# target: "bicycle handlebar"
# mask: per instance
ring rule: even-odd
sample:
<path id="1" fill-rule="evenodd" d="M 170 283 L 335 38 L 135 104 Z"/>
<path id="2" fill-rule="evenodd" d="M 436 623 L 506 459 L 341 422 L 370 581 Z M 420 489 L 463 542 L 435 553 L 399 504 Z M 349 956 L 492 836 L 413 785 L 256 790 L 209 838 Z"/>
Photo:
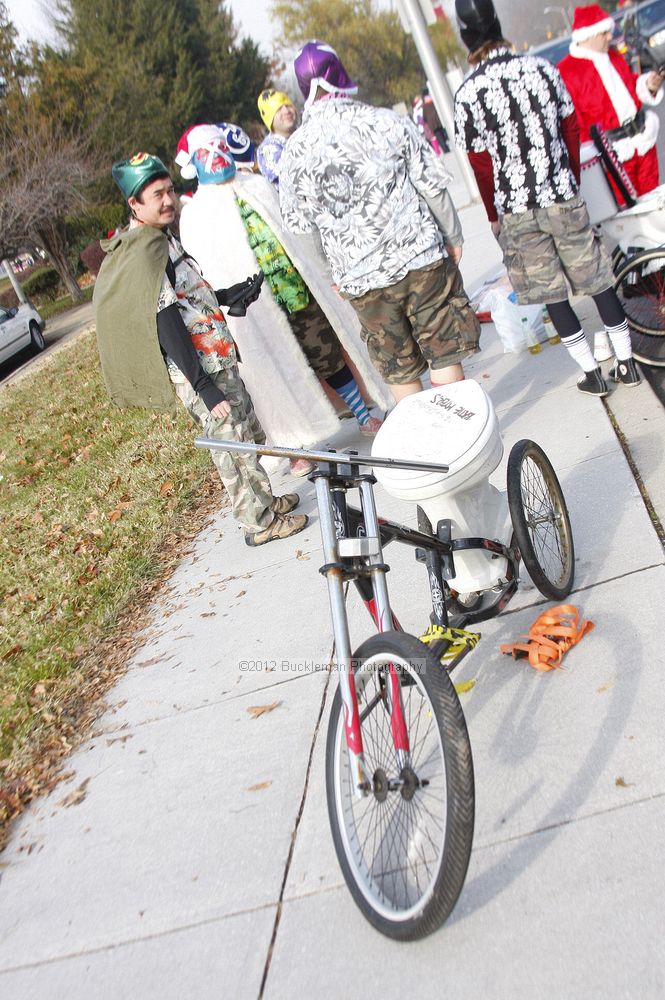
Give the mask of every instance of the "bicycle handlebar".
<path id="1" fill-rule="evenodd" d="M 441 464 L 377 457 L 346 452 L 328 451 L 313 451 L 269 445 L 259 445 L 242 442 L 214 439 L 203 437 L 196 439 L 194 443 L 198 447 L 225 451 L 250 453 L 281 458 L 303 459 L 318 463 L 330 463 L 354 465 L 447 473 L 450 466 Z"/>

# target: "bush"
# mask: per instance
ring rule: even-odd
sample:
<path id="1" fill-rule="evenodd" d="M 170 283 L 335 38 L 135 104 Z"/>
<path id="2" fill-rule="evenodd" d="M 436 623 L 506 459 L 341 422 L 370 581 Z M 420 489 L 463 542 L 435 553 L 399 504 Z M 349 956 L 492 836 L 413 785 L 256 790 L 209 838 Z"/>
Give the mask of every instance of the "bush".
<path id="1" fill-rule="evenodd" d="M 47 266 L 38 269 L 34 272 L 22 282 L 23 288 L 28 297 L 35 300 L 44 299 L 52 302 L 62 294 L 59 274 L 53 267 Z"/>

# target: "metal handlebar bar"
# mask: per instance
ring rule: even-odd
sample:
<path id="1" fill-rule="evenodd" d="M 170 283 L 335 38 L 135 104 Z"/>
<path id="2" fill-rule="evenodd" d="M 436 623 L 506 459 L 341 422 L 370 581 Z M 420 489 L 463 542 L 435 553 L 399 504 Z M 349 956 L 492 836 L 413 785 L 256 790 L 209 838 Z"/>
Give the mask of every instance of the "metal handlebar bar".
<path id="1" fill-rule="evenodd" d="M 261 445 L 202 437 L 196 439 L 194 443 L 198 447 L 216 450 L 255 454 L 290 459 L 304 459 L 318 463 L 330 463 L 376 467 L 447 473 L 450 466 L 441 464 L 377 457 L 350 452 L 324 451 L 313 451 L 269 445 Z"/>

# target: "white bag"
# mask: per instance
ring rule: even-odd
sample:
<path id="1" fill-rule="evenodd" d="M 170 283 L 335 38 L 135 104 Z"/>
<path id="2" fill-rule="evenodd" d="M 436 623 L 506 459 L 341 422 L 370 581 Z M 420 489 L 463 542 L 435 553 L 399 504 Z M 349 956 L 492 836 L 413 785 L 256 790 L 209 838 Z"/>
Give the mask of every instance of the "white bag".
<path id="1" fill-rule="evenodd" d="M 538 348 L 539 344 L 548 339 L 543 318 L 543 305 L 520 305 L 512 301 L 515 293 L 506 294 L 505 289 L 496 289 L 488 295 L 485 303 L 491 314 L 494 325 L 504 348 L 504 353 L 519 353 L 528 349 Z"/>

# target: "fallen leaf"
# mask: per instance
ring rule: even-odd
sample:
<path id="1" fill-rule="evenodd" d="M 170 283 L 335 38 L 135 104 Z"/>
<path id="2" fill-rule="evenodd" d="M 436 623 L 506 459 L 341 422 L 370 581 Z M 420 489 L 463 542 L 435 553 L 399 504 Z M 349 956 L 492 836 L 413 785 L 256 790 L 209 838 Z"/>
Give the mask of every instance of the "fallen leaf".
<path id="1" fill-rule="evenodd" d="M 122 515 L 122 511 L 115 509 L 108 514 L 108 520 L 113 523 L 119 519 Z"/>
<path id="2" fill-rule="evenodd" d="M 304 554 L 302 550 L 298 549 L 297 549 L 295 553 L 295 555 L 296 559 L 301 560 L 309 560 L 310 556 L 306 554 Z"/>
<path id="3" fill-rule="evenodd" d="M 174 486 L 173 482 L 169 480 L 164 482 L 160 487 L 159 492 L 161 496 L 165 496 L 172 492 Z"/>
<path id="4" fill-rule="evenodd" d="M 17 643 L 4 653 L 2 657 L 3 660 L 7 660 L 18 654 L 22 652 L 24 648 L 20 643 Z"/>
<path id="5" fill-rule="evenodd" d="M 281 704 L 281 700 L 267 705 L 257 706 L 251 706 L 247 708 L 247 712 L 254 718 L 257 718 L 262 715 L 273 711 Z"/>
<path id="6" fill-rule="evenodd" d="M 42 683 L 37 683 L 33 689 L 33 695 L 38 697 L 42 697 L 46 695 L 46 686 Z"/>
<path id="7" fill-rule="evenodd" d="M 272 781 L 271 780 L 258 783 L 254 784 L 248 787 L 247 791 L 256 791 L 266 789 L 272 785 Z"/>
<path id="8" fill-rule="evenodd" d="M 89 782 L 90 778 L 87 778 L 74 790 L 63 798 L 58 804 L 65 807 L 68 807 L 79 804 L 83 801 L 86 796 L 86 787 Z"/>
<path id="9" fill-rule="evenodd" d="M 246 594 L 246 590 L 242 590 L 237 594 L 235 599 L 237 599 L 245 595 Z"/>
<path id="10" fill-rule="evenodd" d="M 154 665 L 162 661 L 162 656 L 157 656 L 143 661 L 139 661 L 136 666 L 142 667 L 146 667 Z"/>
<path id="11" fill-rule="evenodd" d="M 623 778 L 620 776 L 615 779 L 615 786 L 625 788 L 632 787 L 635 783 L 626 783 Z"/>
<path id="12" fill-rule="evenodd" d="M 475 679 L 471 680 L 456 683 L 454 686 L 457 694 L 462 694 L 472 690 L 476 683 Z"/>
<path id="13" fill-rule="evenodd" d="M 201 613 L 200 617 L 205 618 L 213 617 L 216 616 L 216 612 L 212 611 L 214 612 L 211 612 Z"/>
<path id="14" fill-rule="evenodd" d="M 596 689 L 597 693 L 604 693 L 610 690 L 614 687 L 616 682 L 616 678 L 611 678 L 602 685 Z"/>

